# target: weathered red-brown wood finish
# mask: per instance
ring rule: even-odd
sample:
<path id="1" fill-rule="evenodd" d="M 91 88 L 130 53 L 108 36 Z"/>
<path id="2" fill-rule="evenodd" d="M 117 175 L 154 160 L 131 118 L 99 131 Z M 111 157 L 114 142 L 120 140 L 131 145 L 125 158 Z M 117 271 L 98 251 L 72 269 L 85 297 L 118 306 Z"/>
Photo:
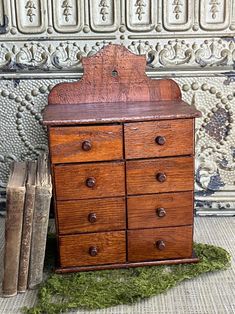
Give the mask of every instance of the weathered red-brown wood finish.
<path id="1" fill-rule="evenodd" d="M 57 272 L 67 272 L 150 265 L 197 262 L 197 258 L 193 254 L 192 246 L 193 240 L 193 201 L 194 179 L 194 120 L 201 115 L 195 108 L 182 101 L 179 86 L 172 80 L 150 80 L 145 73 L 145 57 L 132 54 L 124 46 L 108 45 L 93 56 L 83 59 L 84 75 L 80 82 L 59 84 L 53 88 L 49 96 L 49 103 L 44 112 L 44 124 L 48 126 L 50 151 L 53 174 L 55 206 L 58 246 L 58 265 Z"/>

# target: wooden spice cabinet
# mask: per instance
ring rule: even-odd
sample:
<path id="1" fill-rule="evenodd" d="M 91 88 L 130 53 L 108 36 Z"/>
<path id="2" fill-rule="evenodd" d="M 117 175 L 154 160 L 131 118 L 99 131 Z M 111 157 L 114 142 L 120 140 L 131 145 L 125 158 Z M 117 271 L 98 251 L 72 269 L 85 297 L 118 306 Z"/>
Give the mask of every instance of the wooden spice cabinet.
<path id="1" fill-rule="evenodd" d="M 93 56 L 83 59 L 84 75 L 80 82 L 59 84 L 49 94 L 49 103 L 44 112 L 44 124 L 48 126 L 50 152 L 54 185 L 54 192 L 58 248 L 58 265 L 57 272 L 66 272 L 151 265 L 195 262 L 199 260 L 193 255 L 193 212 L 194 168 L 194 120 L 201 115 L 195 108 L 182 101 L 179 88 L 173 80 L 151 80 L 145 74 L 145 58 L 131 53 L 122 46 L 109 45 Z"/>

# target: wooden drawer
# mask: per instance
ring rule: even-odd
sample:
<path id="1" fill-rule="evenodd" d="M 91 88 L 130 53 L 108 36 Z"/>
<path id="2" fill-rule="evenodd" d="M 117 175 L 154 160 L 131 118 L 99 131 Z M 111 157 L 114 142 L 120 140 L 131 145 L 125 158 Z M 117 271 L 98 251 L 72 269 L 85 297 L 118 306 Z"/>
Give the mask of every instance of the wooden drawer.
<path id="1" fill-rule="evenodd" d="M 145 194 L 167 192 L 188 191 L 193 190 L 194 186 L 194 161 L 192 157 L 179 157 L 177 158 L 164 158 L 149 160 L 127 161 L 126 165 L 127 173 L 127 193 L 130 195 Z"/>
<path id="2" fill-rule="evenodd" d="M 126 228 L 126 219 L 125 202 L 125 198 L 109 198 L 107 199 L 93 199 L 87 200 L 69 201 L 57 202 L 57 211 L 59 231 L 60 234 L 66 234 L 86 232 L 108 231 L 111 230 L 121 230 Z"/>
<path id="3" fill-rule="evenodd" d="M 58 165 L 54 167 L 55 182 L 56 190 L 56 194 L 57 200 L 83 199 L 104 197 L 121 196 L 125 195 L 125 183 L 124 162 L 114 162 L 112 163 L 104 163 L 84 164 L 62 165 Z"/>
<path id="4" fill-rule="evenodd" d="M 52 163 L 86 162 L 91 161 L 117 160 L 123 158 L 122 125 L 114 125 L 112 126 L 92 126 L 82 127 L 78 126 L 76 127 L 54 127 L 50 129 L 50 150 Z"/>
<path id="5" fill-rule="evenodd" d="M 77 266 L 111 264 L 118 263 L 122 263 L 126 262 L 126 242 L 125 231 L 118 231 L 114 232 L 96 233 L 79 235 L 63 236 L 59 237 L 60 249 L 60 263 L 61 267 L 66 267 Z"/>
<path id="6" fill-rule="evenodd" d="M 125 124 L 124 130 L 125 138 L 125 158 L 128 159 L 142 158 L 159 157 L 169 156 L 188 155 L 194 154 L 194 123 L 193 119 L 181 119 L 177 120 L 166 120 L 162 121 L 131 123 Z"/>
<path id="7" fill-rule="evenodd" d="M 170 193 L 151 195 L 138 196 L 134 196 L 128 197 L 127 201 L 128 215 L 128 228 L 131 229 L 152 228 L 157 227 L 167 227 L 174 226 L 191 225 L 193 222 L 193 192 L 180 192 L 178 193 Z"/>
<path id="8" fill-rule="evenodd" d="M 131 262 L 164 259 L 183 258 L 187 258 L 192 256 L 192 241 L 193 231 L 192 226 L 187 226 L 183 227 L 160 228 L 154 229 L 132 230 L 128 231 L 128 261 Z"/>

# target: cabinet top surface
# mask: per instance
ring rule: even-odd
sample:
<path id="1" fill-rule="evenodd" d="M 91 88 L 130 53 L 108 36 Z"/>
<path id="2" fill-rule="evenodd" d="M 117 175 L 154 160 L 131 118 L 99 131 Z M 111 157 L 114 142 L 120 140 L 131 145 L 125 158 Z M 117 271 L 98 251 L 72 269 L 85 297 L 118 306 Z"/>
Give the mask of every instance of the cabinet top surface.
<path id="1" fill-rule="evenodd" d="M 72 125 L 116 123 L 158 120 L 193 118 L 200 117 L 201 113 L 193 106 L 191 106 L 180 100 L 173 101 L 146 102 L 112 103 L 105 103 L 101 105 L 98 103 L 74 105 L 50 105 L 44 109 L 43 120 L 45 125 Z"/>
<path id="2" fill-rule="evenodd" d="M 196 117 L 200 116 L 200 112 L 193 107 L 188 105 L 181 100 L 181 92 L 179 87 L 173 80 L 167 79 L 156 80 L 148 78 L 145 72 L 146 61 L 145 56 L 139 56 L 132 53 L 122 46 L 116 45 L 108 45 L 93 56 L 84 58 L 82 60 L 84 71 L 83 77 L 80 81 L 67 83 L 62 83 L 55 86 L 49 94 L 48 105 L 45 109 L 43 117 L 45 125 L 66 125 L 107 123 L 165 119 L 188 118 Z"/>

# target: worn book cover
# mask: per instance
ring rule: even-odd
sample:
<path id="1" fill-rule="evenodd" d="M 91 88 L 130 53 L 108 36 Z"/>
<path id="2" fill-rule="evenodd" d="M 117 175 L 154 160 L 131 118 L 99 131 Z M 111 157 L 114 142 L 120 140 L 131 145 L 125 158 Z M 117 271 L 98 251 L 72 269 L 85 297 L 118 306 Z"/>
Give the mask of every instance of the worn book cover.
<path id="1" fill-rule="evenodd" d="M 36 288 L 42 281 L 43 277 L 43 270 L 45 254 L 46 243 L 48 226 L 50 206 L 51 199 L 52 193 L 52 187 L 50 171 L 48 160 L 48 156 L 44 154 L 39 157 L 36 178 L 35 203 L 35 207 L 34 212 L 32 233 L 31 248 L 30 262 L 28 283 L 28 287 L 32 289 Z"/>
<path id="2" fill-rule="evenodd" d="M 26 189 L 24 209 L 23 220 L 21 247 L 20 260 L 19 267 L 18 290 L 21 293 L 26 291 L 27 289 L 28 275 L 31 243 L 32 227 L 34 210 L 35 198 L 36 176 L 37 163 L 34 161 L 29 161 L 28 164 L 27 178 Z"/>
<path id="3" fill-rule="evenodd" d="M 27 171 L 27 162 L 14 162 L 11 167 L 11 170 L 6 190 L 6 210 L 5 233 L 5 241 L 4 264 L 4 274 L 2 288 L 2 293 L 4 297 L 8 297 L 13 296 L 17 294 L 19 264 L 21 241 L 22 228 L 23 216 L 24 202 L 25 196 L 25 187 Z"/>

